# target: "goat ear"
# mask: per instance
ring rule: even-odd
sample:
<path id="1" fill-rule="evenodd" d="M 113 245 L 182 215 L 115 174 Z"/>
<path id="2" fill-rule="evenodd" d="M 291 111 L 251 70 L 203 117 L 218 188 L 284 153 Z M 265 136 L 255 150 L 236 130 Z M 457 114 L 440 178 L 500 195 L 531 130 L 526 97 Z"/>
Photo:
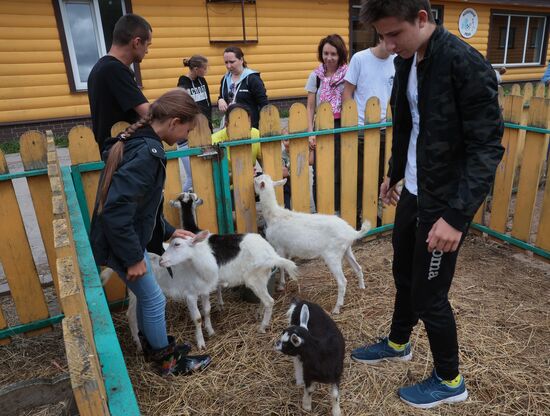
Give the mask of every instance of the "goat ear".
<path id="1" fill-rule="evenodd" d="M 191 244 L 194 245 L 205 240 L 208 236 L 209 235 L 209 231 L 208 230 L 204 230 L 199 233 L 191 240 Z"/>
<path id="2" fill-rule="evenodd" d="M 300 326 L 306 329 L 308 329 L 309 313 L 309 309 L 307 305 L 308 304 L 304 304 L 301 309 L 300 316 Z"/>
<path id="3" fill-rule="evenodd" d="M 287 180 L 285 177 L 284 179 L 272 182 L 274 187 L 283 186 L 286 184 Z"/>
<path id="4" fill-rule="evenodd" d="M 260 189 L 264 189 L 265 187 L 265 181 L 261 181 L 259 185 Z"/>
<path id="5" fill-rule="evenodd" d="M 301 338 L 296 334 L 292 334 L 290 338 L 290 341 L 294 347 L 298 347 L 303 344 L 303 339 Z"/>

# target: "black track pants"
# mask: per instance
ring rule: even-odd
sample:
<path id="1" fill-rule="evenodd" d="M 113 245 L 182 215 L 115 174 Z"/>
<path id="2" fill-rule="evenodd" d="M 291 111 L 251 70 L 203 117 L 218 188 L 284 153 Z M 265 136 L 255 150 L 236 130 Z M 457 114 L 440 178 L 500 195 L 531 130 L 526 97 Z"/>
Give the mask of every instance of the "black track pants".
<path id="1" fill-rule="evenodd" d="M 394 251 L 393 274 L 397 291 L 391 328 L 389 337 L 391 341 L 401 344 L 408 342 L 412 329 L 422 319 L 427 332 L 436 370 L 439 377 L 448 380 L 455 378 L 459 374 L 458 345 L 455 319 L 448 299 L 448 295 L 455 269 L 458 252 L 444 253 L 436 250 L 432 253 L 428 252 L 426 240 L 433 223 L 418 223 L 418 211 L 417 198 L 404 187 L 397 207 L 392 242 Z"/>

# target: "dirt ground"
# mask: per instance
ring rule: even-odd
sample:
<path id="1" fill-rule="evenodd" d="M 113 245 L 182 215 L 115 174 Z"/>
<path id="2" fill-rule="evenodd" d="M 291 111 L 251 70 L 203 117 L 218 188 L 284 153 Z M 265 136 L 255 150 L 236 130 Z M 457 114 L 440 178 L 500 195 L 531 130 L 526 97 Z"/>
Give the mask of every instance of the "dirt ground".
<path id="1" fill-rule="evenodd" d="M 391 245 L 388 237 L 355 245 L 354 251 L 365 272 L 366 290 L 359 290 L 352 270 L 345 268 L 348 284 L 345 306 L 335 320 L 345 336 L 347 353 L 341 391 L 341 406 L 344 415 L 550 415 L 550 382 L 547 377 L 550 366 L 550 265 L 513 250 L 508 246 L 473 236 L 468 238 L 462 249 L 450 296 L 457 319 L 461 367 L 471 397 L 464 403 L 452 406 L 444 405 L 429 411 L 419 411 L 401 403 L 395 392 L 397 387 L 415 382 L 429 376 L 433 365 L 422 323 L 412 334 L 413 360 L 407 363 L 386 363 L 376 366 L 361 365 L 349 360 L 349 353 L 353 348 L 387 334 L 390 324 L 394 293 L 391 271 Z M 207 352 L 213 355 L 213 364 L 204 373 L 187 377 L 163 379 L 137 354 L 131 341 L 124 313 L 118 313 L 113 316 L 142 413 L 146 415 L 330 415 L 330 400 L 327 387 L 321 385 L 313 394 L 313 412 L 307 413 L 301 410 L 302 389 L 293 385 L 293 367 L 291 361 L 273 350 L 273 345 L 286 325 L 285 313 L 292 298 L 296 296 L 319 303 L 327 310 L 331 310 L 336 300 L 336 284 L 325 265 L 318 261 L 301 263 L 299 283 L 289 282 L 285 293 L 277 293 L 271 329 L 266 335 L 257 333 L 257 305 L 242 302 L 237 291 L 225 290 L 225 311 L 219 312 L 214 299 L 212 317 L 216 335 L 207 341 Z M 55 331 L 45 336 L 30 338 L 17 337 L 10 346 L 0 346 L 0 386 L 33 377 L 50 377 L 66 370 L 61 331 L 58 326 Z M 167 312 L 169 331 L 180 340 L 194 340 L 193 326 L 183 304 L 169 302 Z M 60 406 L 52 406 L 26 414 L 49 416 L 59 414 Z"/>

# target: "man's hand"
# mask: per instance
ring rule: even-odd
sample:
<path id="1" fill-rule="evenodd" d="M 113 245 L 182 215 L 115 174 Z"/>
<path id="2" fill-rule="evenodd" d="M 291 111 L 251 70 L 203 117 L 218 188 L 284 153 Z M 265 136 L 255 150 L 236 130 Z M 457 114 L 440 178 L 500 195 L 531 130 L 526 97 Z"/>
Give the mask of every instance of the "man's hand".
<path id="1" fill-rule="evenodd" d="M 191 238 L 195 237 L 195 234 L 189 231 L 182 229 L 176 229 L 172 235 L 171 238 Z"/>
<path id="2" fill-rule="evenodd" d="M 390 188 L 389 186 L 390 178 L 386 177 L 380 187 L 380 196 L 385 206 L 390 205 L 390 204 L 395 206 L 399 200 L 400 192 L 397 188 L 397 183 Z"/>
<path id="3" fill-rule="evenodd" d="M 146 273 L 147 269 L 145 261 L 145 259 L 144 259 L 139 262 L 129 267 L 128 267 L 126 275 L 127 280 L 131 282 L 135 281 L 140 278 Z"/>
<path id="4" fill-rule="evenodd" d="M 446 252 L 453 252 L 457 250 L 463 233 L 450 225 L 442 218 L 441 218 L 433 224 L 426 241 L 428 244 L 428 251 L 432 252 L 435 250 Z"/>

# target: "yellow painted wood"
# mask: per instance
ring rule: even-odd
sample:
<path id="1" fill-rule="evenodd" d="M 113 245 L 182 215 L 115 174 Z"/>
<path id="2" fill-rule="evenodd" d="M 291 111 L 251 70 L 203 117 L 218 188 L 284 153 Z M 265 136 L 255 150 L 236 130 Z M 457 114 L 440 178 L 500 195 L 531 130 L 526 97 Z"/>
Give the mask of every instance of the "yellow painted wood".
<path id="1" fill-rule="evenodd" d="M 83 327 L 81 316 L 78 315 L 64 318 L 62 323 L 65 347 L 72 387 L 80 416 L 89 416 L 110 415 L 107 403 L 106 396 L 100 386 L 104 387 L 100 369 L 96 366 L 93 358 L 94 354 L 89 341 L 86 337 Z"/>
<path id="2" fill-rule="evenodd" d="M 340 214 L 342 218 L 355 228 L 357 220 L 357 192 L 358 168 L 358 134 L 355 130 L 354 132 L 344 133 L 341 136 L 341 193 Z M 342 127 L 356 126 L 358 122 L 357 105 L 353 99 L 347 99 L 342 106 Z"/>
<path id="3" fill-rule="evenodd" d="M 274 142 L 262 143 L 261 147 L 262 157 L 262 166 L 264 173 L 268 174 L 274 181 L 282 179 L 282 150 L 280 140 Z M 281 134 L 281 126 L 278 108 L 272 105 L 268 105 L 263 108 L 260 113 L 260 121 L 259 123 L 260 137 L 276 136 Z M 276 187 L 275 189 L 277 200 L 280 205 L 284 205 L 283 192 L 283 187 Z"/>
<path id="4" fill-rule="evenodd" d="M 541 171 L 543 158 L 545 158 L 548 144 L 548 140 L 543 134 L 532 132 L 527 132 L 524 151 L 524 162 L 521 169 L 518 188 L 512 232 L 512 236 L 526 242 L 530 241 L 531 226 L 534 207 Z M 528 124 L 532 126 L 545 128 L 548 124 L 548 106 L 544 99 L 535 97 L 531 99 Z"/>
<path id="5" fill-rule="evenodd" d="M 28 240 L 26 234 L 12 182 L 8 181 L 0 181 L 0 229 L 0 258 L 15 306 L 20 323 L 27 323 L 46 318 L 49 316 L 48 310 Z M 52 330 L 49 328 L 46 328 L 27 333 L 27 335 L 36 335 Z"/>
<path id="6" fill-rule="evenodd" d="M 380 129 L 370 129 L 365 131 L 364 154 L 363 177 L 363 198 L 362 202 L 363 206 L 362 219 L 370 221 L 371 225 L 376 226 L 378 213 L 378 191 L 379 193 L 378 184 L 379 169 L 380 157 Z M 381 112 L 379 99 L 376 97 L 370 97 L 366 104 L 364 118 L 366 124 L 380 123 L 380 116 Z"/>
<path id="7" fill-rule="evenodd" d="M 182 185 L 181 181 L 179 159 L 172 159 L 167 161 L 166 172 L 166 178 L 164 188 L 164 198 L 163 213 L 166 220 L 172 225 L 177 228 L 180 228 L 181 216 L 178 209 L 174 209 L 168 202 L 171 200 L 175 200 L 182 191 Z M 177 145 L 169 146 L 164 142 L 164 148 L 166 151 L 177 150 Z"/>
<path id="8" fill-rule="evenodd" d="M 523 96 L 525 101 L 528 102 L 531 98 L 533 95 L 534 91 L 533 84 L 530 82 L 526 83 L 525 83 L 523 87 Z"/>
<path id="9" fill-rule="evenodd" d="M 535 87 L 534 94 L 535 97 L 544 98 L 545 92 L 545 84 L 542 82 L 538 82 Z"/>
<path id="10" fill-rule="evenodd" d="M 521 90 L 521 86 L 518 84 L 513 84 L 510 93 L 512 95 L 517 95 L 522 96 Z"/>
<path id="11" fill-rule="evenodd" d="M 486 200 L 484 200 L 478 209 L 475 215 L 474 214 L 473 222 L 479 224 L 485 224 L 484 217 L 484 215 L 486 207 Z"/>
<path id="12" fill-rule="evenodd" d="M 548 251 L 550 251 L 550 187 L 547 181 L 545 188 L 543 199 L 542 207 L 537 233 L 536 241 L 535 245 L 538 247 Z M 547 173 L 546 178 L 550 178 L 550 163 L 547 163 Z"/>
<path id="13" fill-rule="evenodd" d="M 387 173 L 389 168 L 389 160 L 391 155 L 391 151 L 393 135 L 393 127 L 390 126 L 386 128 L 385 148 L 384 167 L 384 172 Z M 394 222 L 396 206 L 388 205 L 390 206 L 383 207 L 382 214 L 382 225 L 390 224 Z M 391 106 L 388 105 L 386 116 L 386 121 L 391 123 L 392 117 Z"/>
<path id="14" fill-rule="evenodd" d="M 508 216 L 513 184 L 517 165 L 519 130 L 506 128 L 502 140 L 505 151 L 503 158 L 497 168 L 494 186 L 489 228 L 502 233 L 506 232 L 506 224 L 508 220 Z M 513 123 L 519 123 L 522 116 L 523 98 L 517 95 L 509 95 L 504 98 L 504 120 Z"/>
<path id="15" fill-rule="evenodd" d="M 97 143 L 94 138 L 93 131 L 89 128 L 85 126 L 75 126 L 70 131 L 68 136 L 69 142 L 69 152 L 72 164 L 75 165 L 90 162 L 95 162 L 100 160 L 99 148 Z M 82 181 L 88 209 L 91 219 L 98 187 L 100 172 L 96 171 L 82 173 Z M 125 299 L 126 295 L 126 287 L 122 280 L 118 278 L 111 278 L 104 288 L 109 301 L 115 301 Z"/>
<path id="16" fill-rule="evenodd" d="M 2 150 L 0 148 L 0 174 L 5 174 L 9 173 L 7 163 L 5 159 L 5 156 Z M 7 323 L 5 318 L 3 314 L 1 306 L 0 307 L 0 329 L 4 329 L 7 327 Z M 11 342 L 9 338 L 2 340 L 0 340 L 0 345 L 6 345 L 10 343 Z"/>
<path id="17" fill-rule="evenodd" d="M 291 179 L 291 202 L 293 211 L 310 213 L 310 190 L 309 167 L 309 147 L 308 138 L 292 139 L 289 146 L 290 163 L 291 169 L 290 175 Z M 289 110 L 289 120 L 288 129 L 290 134 L 303 132 L 307 131 L 308 126 L 307 113 L 306 107 L 300 103 L 294 103 Z"/>
<path id="18" fill-rule="evenodd" d="M 323 135 L 317 136 L 316 157 L 317 159 L 315 177 L 317 181 L 317 212 L 331 215 L 335 213 L 334 209 L 335 205 L 334 197 L 335 189 L 334 169 L 335 165 L 334 152 L 334 134 Z M 315 130 L 334 129 L 334 118 L 331 105 L 327 102 L 323 102 L 316 108 L 315 123 Z"/>
<path id="19" fill-rule="evenodd" d="M 55 252 L 53 238 L 53 230 L 52 226 L 53 216 L 51 199 L 52 197 L 48 176 L 44 175 L 38 176 L 28 177 L 27 181 L 33 205 L 46 253 L 50 269 L 57 294 L 59 295 L 57 272 L 55 265 Z M 35 130 L 24 133 L 20 138 L 20 153 L 25 171 L 36 169 L 43 169 L 47 167 L 47 159 L 46 138 L 43 133 Z"/>
<path id="20" fill-rule="evenodd" d="M 501 109 L 502 110 L 504 106 L 504 90 L 502 86 L 500 85 L 498 85 L 498 97 L 499 105 Z"/>
<path id="21" fill-rule="evenodd" d="M 194 190 L 199 196 L 203 200 L 203 204 L 197 208 L 196 212 L 197 220 L 197 225 L 202 229 L 208 230 L 213 233 L 219 233 L 216 212 L 217 203 L 216 202 L 212 166 L 211 160 L 195 157 L 190 157 L 191 169 L 193 173 L 193 186 Z M 189 133 L 188 142 L 190 148 L 211 145 L 211 132 L 206 117 L 201 114 L 197 116 L 195 128 Z"/>
<path id="22" fill-rule="evenodd" d="M 120 121 L 116 123 L 111 127 L 111 133 L 110 131 L 111 137 L 115 137 L 122 132 L 130 125 L 128 122 L 124 121 Z"/>
<path id="23" fill-rule="evenodd" d="M 253 168 L 250 163 L 251 145 L 247 144 L 231 148 L 231 161 L 236 220 L 236 229 L 238 233 L 253 232 L 257 232 L 257 226 L 255 200 L 255 195 L 253 185 L 253 179 L 254 175 Z M 230 141 L 250 138 L 250 131 L 251 127 L 249 117 L 247 113 L 244 109 L 236 109 L 231 112 L 227 129 Z"/>

